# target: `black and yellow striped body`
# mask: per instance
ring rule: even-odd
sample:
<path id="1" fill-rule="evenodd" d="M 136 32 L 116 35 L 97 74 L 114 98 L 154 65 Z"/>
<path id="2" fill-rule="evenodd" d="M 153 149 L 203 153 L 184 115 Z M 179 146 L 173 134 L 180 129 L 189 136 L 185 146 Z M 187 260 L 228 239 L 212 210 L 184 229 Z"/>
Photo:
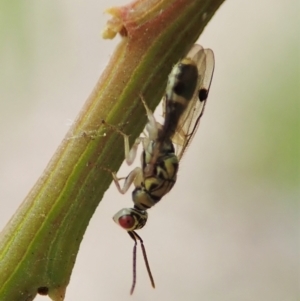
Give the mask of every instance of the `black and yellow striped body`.
<path id="1" fill-rule="evenodd" d="M 161 152 L 156 155 L 155 162 L 149 170 L 148 166 L 151 161 L 152 163 L 153 154 L 157 149 L 158 145 L 158 141 L 151 141 L 147 149 L 142 152 L 142 169 L 144 173 L 143 181 L 134 189 L 132 196 L 135 208 L 142 210 L 146 210 L 150 208 L 160 201 L 162 197 L 170 191 L 176 182 L 178 167 L 178 159 L 174 152 L 175 152 L 174 147 L 170 139 L 168 141 L 162 144 Z M 148 168 L 149 172 L 147 172 Z"/>
<path id="2" fill-rule="evenodd" d="M 166 89 L 164 109 L 165 111 L 165 119 L 161 133 L 161 137 L 159 139 L 163 140 L 167 138 L 171 138 L 174 134 L 178 125 L 178 123 L 184 112 L 188 106 L 195 93 L 198 81 L 198 69 L 196 63 L 192 60 L 186 57 L 176 64 L 172 70 L 168 78 L 168 84 Z"/>

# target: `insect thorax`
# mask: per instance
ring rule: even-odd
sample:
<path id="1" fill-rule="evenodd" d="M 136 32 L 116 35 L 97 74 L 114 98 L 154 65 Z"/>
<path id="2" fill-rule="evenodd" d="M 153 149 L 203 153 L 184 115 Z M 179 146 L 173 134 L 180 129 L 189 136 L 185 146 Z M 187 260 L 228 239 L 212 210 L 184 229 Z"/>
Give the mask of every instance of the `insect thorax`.
<path id="1" fill-rule="evenodd" d="M 170 152 L 158 157 L 154 165 L 150 174 L 144 174 L 144 182 L 137 186 L 133 192 L 132 197 L 135 207 L 141 210 L 146 210 L 155 205 L 166 194 L 171 190 L 176 181 L 178 168 L 178 159 L 174 152 Z M 147 164 L 144 164 L 144 169 L 147 169 Z"/>

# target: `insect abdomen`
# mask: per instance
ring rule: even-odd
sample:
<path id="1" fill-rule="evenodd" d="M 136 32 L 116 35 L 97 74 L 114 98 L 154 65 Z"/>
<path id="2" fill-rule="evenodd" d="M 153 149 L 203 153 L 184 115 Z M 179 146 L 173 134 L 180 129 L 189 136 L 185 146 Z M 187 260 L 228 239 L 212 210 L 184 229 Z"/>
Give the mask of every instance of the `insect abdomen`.
<path id="1" fill-rule="evenodd" d="M 194 61 L 188 58 L 185 58 L 175 65 L 172 71 L 169 76 L 168 83 L 166 90 L 165 120 L 162 131 L 163 136 L 162 139 L 166 137 L 171 137 L 175 133 L 178 122 L 184 111 L 188 105 L 194 94 L 197 86 L 198 80 L 198 70 L 197 66 Z"/>

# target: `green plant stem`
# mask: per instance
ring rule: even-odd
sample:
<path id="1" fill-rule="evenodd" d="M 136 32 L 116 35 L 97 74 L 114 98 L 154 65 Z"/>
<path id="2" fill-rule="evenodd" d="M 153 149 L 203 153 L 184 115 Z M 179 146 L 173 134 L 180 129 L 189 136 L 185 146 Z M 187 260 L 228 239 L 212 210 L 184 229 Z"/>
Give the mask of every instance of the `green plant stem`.
<path id="1" fill-rule="evenodd" d="M 117 171 L 124 158 L 122 136 L 102 124 L 102 119 L 130 134 L 131 142 L 140 134 L 146 122 L 146 114 L 140 100 L 142 94 L 152 110 L 160 101 L 166 85 L 167 76 L 173 64 L 189 50 L 217 9 L 225 0 L 142 0 L 122 8 L 117 8 L 110 10 L 115 17 L 106 29 L 111 35 L 115 29 L 123 35 L 122 40 L 79 115 L 77 120 L 56 152 L 44 172 L 0 235 L 0 301 L 33 300 L 38 292 L 48 293 L 53 300 L 63 300 L 80 244 L 87 226 L 104 193 L 113 179 L 104 167 Z"/>

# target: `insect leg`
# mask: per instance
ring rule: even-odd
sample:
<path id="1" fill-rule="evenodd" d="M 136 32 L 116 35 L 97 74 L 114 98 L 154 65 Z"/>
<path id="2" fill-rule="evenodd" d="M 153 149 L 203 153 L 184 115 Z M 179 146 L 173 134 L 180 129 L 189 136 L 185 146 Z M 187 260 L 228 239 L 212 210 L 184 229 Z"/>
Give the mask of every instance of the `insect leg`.
<path id="1" fill-rule="evenodd" d="M 145 108 L 147 114 L 148 122 L 146 126 L 146 129 L 148 133 L 148 136 L 149 140 L 156 140 L 158 136 L 158 132 L 161 127 L 162 127 L 156 120 L 154 116 L 152 111 L 149 108 L 143 96 L 141 94 L 140 96 L 141 100 Z"/>
<path id="2" fill-rule="evenodd" d="M 112 172 L 112 176 L 115 184 L 118 190 L 121 194 L 125 194 L 128 190 L 133 182 L 135 183 L 137 179 L 139 179 L 142 175 L 142 171 L 140 167 L 135 167 L 137 168 L 133 169 L 125 179 L 122 189 L 119 181 L 123 179 L 124 179 L 124 177 L 120 178 L 117 177 L 116 173 Z"/>

